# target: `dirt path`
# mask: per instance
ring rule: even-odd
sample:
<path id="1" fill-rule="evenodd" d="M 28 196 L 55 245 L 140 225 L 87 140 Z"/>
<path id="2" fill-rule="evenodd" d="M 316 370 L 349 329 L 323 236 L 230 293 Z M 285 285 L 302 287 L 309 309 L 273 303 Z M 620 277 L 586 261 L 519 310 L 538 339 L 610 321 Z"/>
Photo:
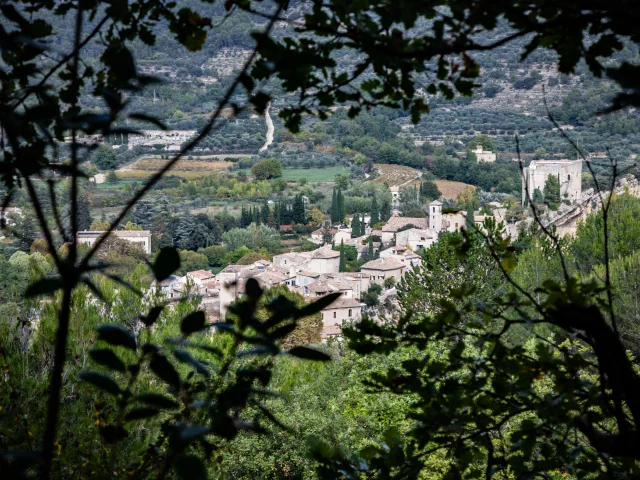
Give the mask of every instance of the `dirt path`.
<path id="1" fill-rule="evenodd" d="M 270 102 L 265 109 L 265 118 L 267 129 L 266 137 L 266 141 L 264 145 L 260 148 L 259 152 L 265 151 L 272 144 L 274 135 L 274 125 L 272 120 L 269 114 Z"/>

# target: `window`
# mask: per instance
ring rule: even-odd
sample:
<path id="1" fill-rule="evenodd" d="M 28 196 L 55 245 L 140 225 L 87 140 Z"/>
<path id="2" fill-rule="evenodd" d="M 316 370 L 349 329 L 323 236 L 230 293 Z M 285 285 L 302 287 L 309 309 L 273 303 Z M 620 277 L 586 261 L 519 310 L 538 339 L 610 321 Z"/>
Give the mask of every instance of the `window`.
<path id="1" fill-rule="evenodd" d="M 435 207 L 432 207 L 432 210 L 434 214 L 435 212 Z"/>
<path id="2" fill-rule="evenodd" d="M 568 174 L 568 178 L 567 178 L 569 182 L 571 179 L 570 174 Z"/>
<path id="3" fill-rule="evenodd" d="M 348 312 L 348 316 L 351 317 L 352 317 L 352 309 L 349 309 Z"/>
<path id="4" fill-rule="evenodd" d="M 458 223 L 455 223 L 455 227 L 457 230 L 458 226 Z"/>
<path id="5" fill-rule="evenodd" d="M 337 315 L 337 312 L 334 311 L 333 314 L 333 318 L 335 319 Z"/>

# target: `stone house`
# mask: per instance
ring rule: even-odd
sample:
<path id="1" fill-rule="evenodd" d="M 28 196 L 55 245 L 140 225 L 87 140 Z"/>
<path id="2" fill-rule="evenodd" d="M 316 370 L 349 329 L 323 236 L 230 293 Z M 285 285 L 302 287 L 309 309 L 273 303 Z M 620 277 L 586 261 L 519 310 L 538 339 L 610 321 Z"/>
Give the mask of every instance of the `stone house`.
<path id="1" fill-rule="evenodd" d="M 335 328 L 331 329 L 336 326 L 340 327 L 343 322 L 355 322 L 361 319 L 362 306 L 358 301 L 352 298 L 339 298 L 321 311 L 323 326 L 323 330 L 334 331 Z"/>
<path id="2" fill-rule="evenodd" d="M 484 151 L 482 145 L 477 145 L 475 150 L 471 152 L 475 154 L 478 163 L 492 163 L 496 161 L 496 154 L 490 151 Z"/>
<path id="3" fill-rule="evenodd" d="M 311 241 L 318 244 L 323 245 L 324 243 L 324 237 L 325 233 L 329 234 L 333 240 L 335 234 L 339 231 L 336 229 L 329 229 L 321 228 L 316 230 L 311 233 Z"/>
<path id="4" fill-rule="evenodd" d="M 160 282 L 158 282 L 154 279 L 150 285 L 150 289 L 153 294 L 160 293 L 164 294 L 168 299 L 174 299 L 180 296 L 184 289 L 184 285 L 185 281 L 184 277 L 179 277 L 175 275 L 171 275 Z"/>
<path id="5" fill-rule="evenodd" d="M 369 276 L 364 274 L 361 272 L 341 272 L 337 273 L 332 273 L 321 276 L 328 281 L 334 283 L 346 284 L 351 287 L 353 294 L 353 298 L 360 299 L 363 294 L 368 290 L 370 283 Z"/>
<path id="6" fill-rule="evenodd" d="M 387 257 L 389 258 L 381 258 L 368 262 L 361 267 L 361 273 L 368 276 L 371 284 L 383 285 L 385 279 L 393 277 L 397 283 L 402 279 L 407 269 L 406 265 L 394 258 Z"/>
<path id="7" fill-rule="evenodd" d="M 288 269 L 290 275 L 295 276 L 298 272 L 303 270 L 318 273 L 330 273 L 339 271 L 339 261 L 340 253 L 333 250 L 331 246 L 325 246 L 310 252 L 291 252 L 273 256 L 273 266 L 280 269 Z"/>
<path id="8" fill-rule="evenodd" d="M 387 243 L 393 241 L 397 232 L 402 229 L 410 225 L 411 225 L 415 228 L 425 229 L 429 227 L 427 218 L 417 218 L 392 216 L 382 229 L 382 235 L 381 239 L 383 243 Z"/>
<path id="9" fill-rule="evenodd" d="M 128 242 L 139 244 L 147 254 L 151 254 L 151 231 L 119 230 L 115 230 L 111 234 L 123 240 L 130 241 Z M 81 231 L 76 233 L 76 243 L 87 245 L 91 247 L 99 237 L 103 235 L 106 231 Z"/>
<path id="10" fill-rule="evenodd" d="M 451 233 L 456 232 L 460 232 L 464 228 L 466 228 L 467 217 L 467 213 L 463 209 L 458 211 L 453 211 L 447 212 L 442 214 L 442 231 Z"/>
<path id="11" fill-rule="evenodd" d="M 320 281 L 314 282 L 303 287 L 303 294 L 310 297 L 322 297 L 331 293 L 339 293 L 343 296 L 340 298 L 353 298 L 353 289 L 349 284 L 335 281 L 323 280 L 325 281 Z"/>
<path id="12" fill-rule="evenodd" d="M 302 288 L 307 285 L 314 282 L 319 281 L 321 274 L 313 272 L 302 270 L 297 272 L 296 285 Z"/>
<path id="13" fill-rule="evenodd" d="M 346 243 L 347 241 L 351 239 L 352 234 L 352 230 L 350 228 L 346 228 L 342 229 L 342 228 L 337 230 L 337 231 L 333 236 L 333 243 L 337 246 L 339 246 L 342 242 Z"/>
<path id="14" fill-rule="evenodd" d="M 438 232 L 432 229 L 423 229 L 413 228 L 396 233 L 396 246 L 406 247 L 413 251 L 417 251 L 424 248 L 428 248 L 438 240 Z"/>
<path id="15" fill-rule="evenodd" d="M 203 286 L 205 282 L 208 282 L 215 279 L 215 275 L 211 272 L 206 270 L 196 270 L 198 271 L 187 272 L 186 278 L 194 283 L 197 287 Z"/>
<path id="16" fill-rule="evenodd" d="M 255 278 L 262 287 L 268 288 L 278 285 L 287 285 L 291 286 L 295 285 L 295 277 L 287 273 L 269 266 L 265 266 L 263 263 L 257 262 L 251 265 L 230 265 L 224 268 L 216 277 L 219 287 L 220 311 L 220 318 L 224 319 L 227 310 L 230 304 L 243 294 L 245 290 L 246 281 L 251 278 Z"/>

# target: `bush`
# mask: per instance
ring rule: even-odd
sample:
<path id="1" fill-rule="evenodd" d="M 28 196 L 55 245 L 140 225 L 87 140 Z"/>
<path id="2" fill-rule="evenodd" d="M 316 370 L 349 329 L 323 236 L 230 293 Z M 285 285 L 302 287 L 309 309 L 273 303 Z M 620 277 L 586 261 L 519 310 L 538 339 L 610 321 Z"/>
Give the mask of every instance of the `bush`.
<path id="1" fill-rule="evenodd" d="M 256 163 L 251 169 L 252 175 L 259 180 L 265 180 L 281 176 L 282 174 L 282 166 L 278 160 L 274 158 L 270 158 Z"/>

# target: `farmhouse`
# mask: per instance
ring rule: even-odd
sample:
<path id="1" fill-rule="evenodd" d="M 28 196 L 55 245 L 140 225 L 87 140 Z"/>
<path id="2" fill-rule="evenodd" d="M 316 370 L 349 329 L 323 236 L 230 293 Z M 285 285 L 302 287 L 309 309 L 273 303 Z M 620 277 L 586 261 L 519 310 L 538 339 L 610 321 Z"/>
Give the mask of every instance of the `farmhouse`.
<path id="1" fill-rule="evenodd" d="M 484 151 L 482 145 L 477 145 L 475 150 L 471 152 L 475 154 L 478 163 L 492 163 L 496 161 L 496 154 L 490 151 Z"/>

